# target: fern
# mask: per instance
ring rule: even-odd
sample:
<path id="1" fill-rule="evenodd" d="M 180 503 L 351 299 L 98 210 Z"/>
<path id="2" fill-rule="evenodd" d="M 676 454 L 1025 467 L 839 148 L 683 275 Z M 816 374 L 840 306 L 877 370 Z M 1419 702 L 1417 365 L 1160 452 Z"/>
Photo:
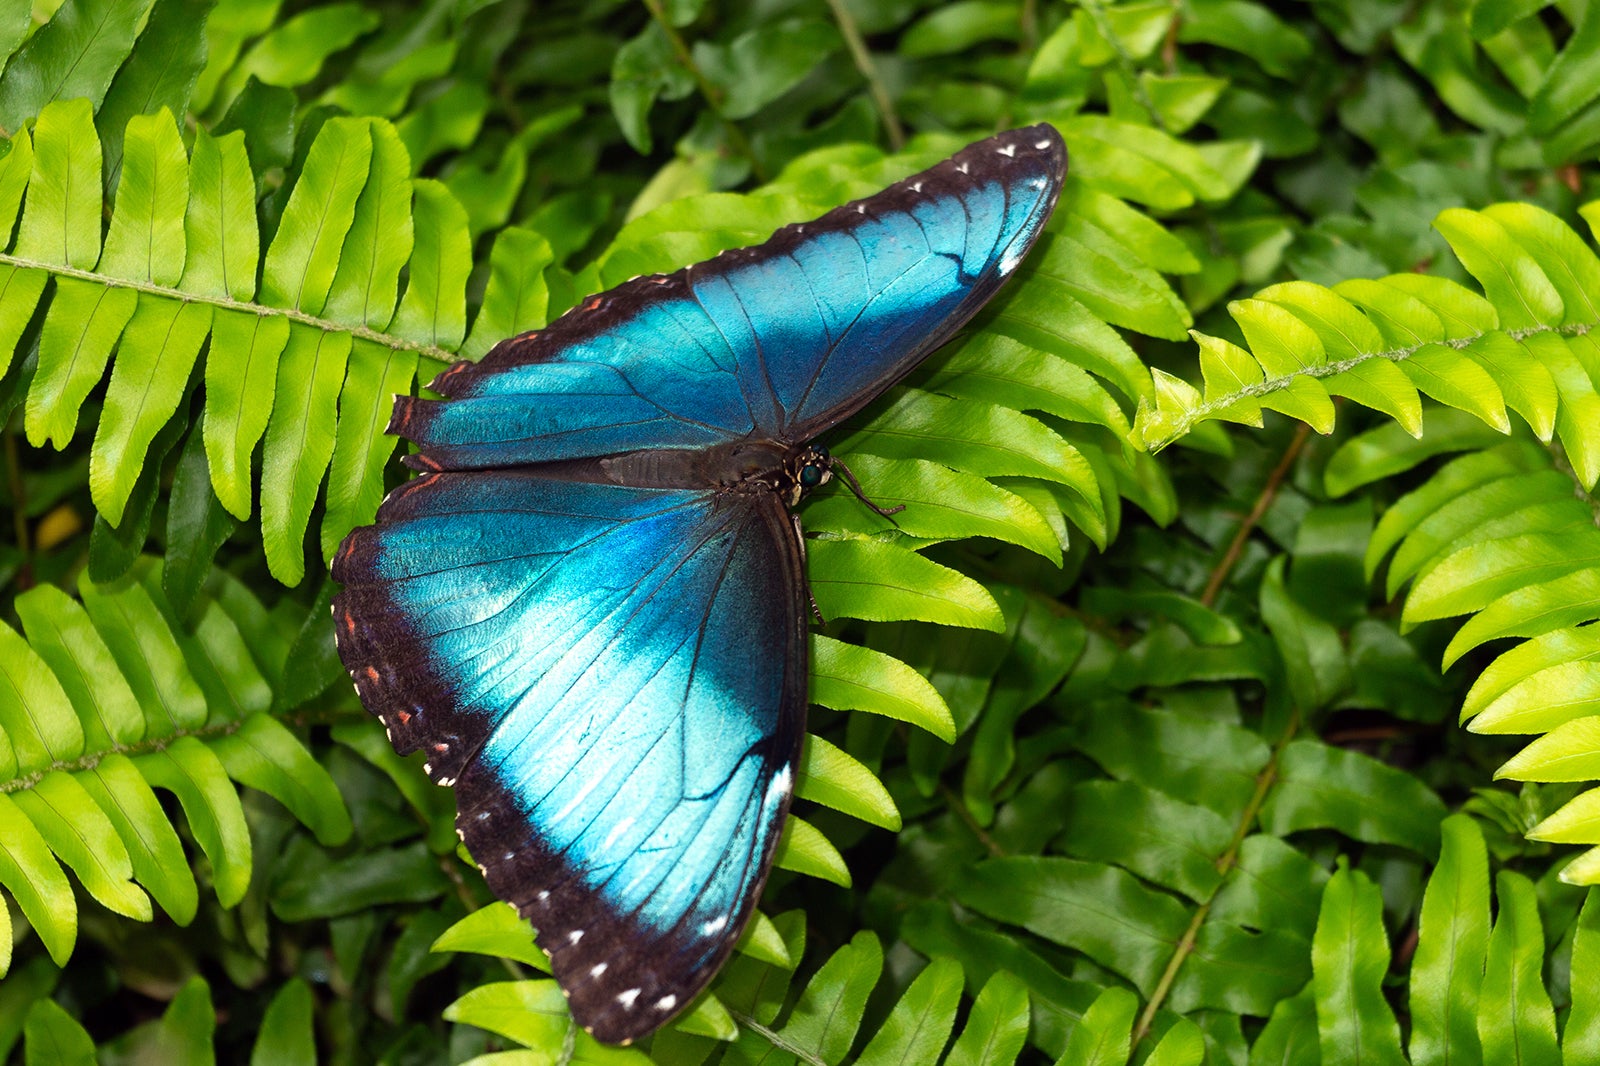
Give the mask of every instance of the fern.
<path id="1" fill-rule="evenodd" d="M 1600 279 L 1600 259 L 1560 220 L 1527 205 L 1503 204 L 1483 212 L 1453 211 L 1440 216 L 1437 224 L 1483 287 L 1482 295 L 1443 279 L 1412 275 L 1343 282 L 1331 290 L 1299 281 L 1274 287 L 1229 307 L 1249 350 L 1221 338 L 1200 337 L 1205 396 L 1172 375 L 1161 376 L 1157 402 L 1142 415 L 1137 437 L 1148 446 L 1160 446 L 1210 417 L 1259 424 L 1263 407 L 1297 417 L 1323 432 L 1331 431 L 1334 411 L 1329 395 L 1344 397 L 1389 415 L 1414 436 L 1422 436 L 1421 394 L 1475 416 L 1500 432 L 1509 432 L 1508 406 L 1544 441 L 1557 432 L 1581 482 L 1588 487 L 1599 477 L 1588 426 L 1597 402 L 1587 369 L 1594 348 L 1586 338 L 1595 319 L 1591 284 Z"/>
<path id="2" fill-rule="evenodd" d="M 14 606 L 24 633 L 0 627 L 6 687 L 0 717 L 4 733 L 4 860 L 0 878 L 58 965 L 66 963 L 77 937 L 77 906 L 61 865 L 69 867 L 95 901 L 117 914 L 149 922 L 153 900 L 180 926 L 195 919 L 197 884 L 177 829 L 151 789 L 159 788 L 176 796 L 195 841 L 205 856 L 218 901 L 228 907 L 242 899 L 251 877 L 251 839 L 234 781 L 273 795 L 329 845 L 349 837 L 350 822 L 334 783 L 295 736 L 269 713 L 291 641 L 245 588 L 218 574 L 196 606 L 194 627 L 183 626 L 162 590 L 161 568 L 152 562 L 137 566 L 132 580 L 113 588 L 80 581 L 81 603 L 52 586 L 39 586 L 17 597 Z M 12 937 L 3 938 L 8 965 Z"/>
<path id="3" fill-rule="evenodd" d="M 1209 417 L 1259 422 L 1262 408 L 1278 409 L 1328 433 L 1333 427 L 1330 394 L 1345 396 L 1388 415 L 1414 436 L 1423 437 L 1419 389 L 1503 433 L 1512 433 L 1507 408 L 1521 416 L 1523 443 L 1489 447 L 1492 436 L 1458 420 L 1424 439 L 1429 450 L 1473 449 L 1386 512 L 1365 558 L 1369 579 L 1390 550 L 1388 595 L 1411 583 L 1402 619 L 1409 625 L 1462 614 L 1472 614 L 1443 652 L 1446 667 L 1485 642 L 1509 637 L 1538 638 L 1505 654 L 1483 673 L 1462 710 L 1476 731 L 1549 733 L 1502 769 L 1504 775 L 1537 780 L 1586 780 L 1593 748 L 1583 697 L 1588 654 L 1585 624 L 1597 618 L 1589 588 L 1596 542 L 1591 490 L 1600 478 L 1600 401 L 1593 380 L 1600 367 L 1591 340 L 1600 260 L 1570 229 L 1543 211 L 1509 203 L 1480 212 L 1450 211 L 1437 223 L 1484 289 L 1481 295 L 1455 283 L 1412 275 L 1346 283 L 1329 290 L 1302 283 L 1274 287 L 1231 308 L 1250 350 L 1217 338 L 1201 338 L 1206 397 L 1169 375 L 1160 380 L 1157 405 L 1141 413 L 1140 439 L 1155 445 Z M 1338 495 L 1380 477 L 1404 471 L 1422 456 L 1380 430 L 1345 446 L 1327 465 L 1328 491 Z M 1569 843 L 1599 844 L 1585 795 L 1551 817 L 1534 836 Z M 1568 865 L 1562 876 L 1581 884 L 1596 883 L 1599 857 Z"/>
<path id="4" fill-rule="evenodd" d="M 776 959 L 746 947 L 719 984 L 730 1007 L 711 998 L 652 1044 L 651 1055 L 604 1050 L 583 1033 L 571 1033 L 558 988 L 548 979 L 482 985 L 447 1009 L 448 1017 L 503 1034 L 536 1051 L 572 1041 L 577 1057 L 605 1057 L 642 1063 L 664 1058 L 695 1062 L 722 1041 L 729 1041 L 725 1062 L 782 1061 L 837 1066 L 860 1044 L 855 1063 L 945 1062 L 953 1066 L 1014 1063 L 1021 1052 L 1028 1025 L 1028 990 L 1007 973 L 996 974 L 978 992 L 966 1025 L 959 1034 L 954 1033 L 963 975 L 961 968 L 949 959 L 934 959 L 903 991 L 876 1032 L 863 1042 L 860 1026 L 884 965 L 883 947 L 871 933 L 861 933 L 826 959 L 785 1010 L 792 970 L 805 940 L 802 915 L 780 915 L 770 935 L 782 953 Z"/>

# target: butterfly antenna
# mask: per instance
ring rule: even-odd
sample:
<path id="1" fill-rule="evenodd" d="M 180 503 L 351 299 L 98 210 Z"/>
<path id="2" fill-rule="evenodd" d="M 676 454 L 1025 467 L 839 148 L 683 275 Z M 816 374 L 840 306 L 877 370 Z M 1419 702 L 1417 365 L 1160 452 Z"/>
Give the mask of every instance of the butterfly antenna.
<path id="1" fill-rule="evenodd" d="M 852 492 L 861 502 L 878 515 L 889 520 L 898 527 L 898 523 L 893 522 L 892 516 L 905 510 L 905 505 L 898 505 L 892 508 L 883 508 L 865 495 L 858 481 L 845 463 L 834 457 L 831 461 L 831 469 L 837 470 Z"/>

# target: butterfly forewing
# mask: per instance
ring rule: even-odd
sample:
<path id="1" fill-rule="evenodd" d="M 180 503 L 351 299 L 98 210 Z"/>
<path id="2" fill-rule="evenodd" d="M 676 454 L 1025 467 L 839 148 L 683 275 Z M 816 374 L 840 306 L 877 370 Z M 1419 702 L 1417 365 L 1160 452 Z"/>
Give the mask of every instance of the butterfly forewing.
<path id="1" fill-rule="evenodd" d="M 1065 167 L 1065 147 L 1050 127 L 1030 127 L 979 142 L 932 168 L 811 222 L 784 227 L 762 246 L 734 250 L 671 274 L 640 277 L 584 302 L 549 327 L 502 342 L 478 364 L 458 364 L 433 384 L 455 402 L 403 401 L 396 405 L 394 428 L 423 446 L 415 464 L 428 469 L 482 467 L 563 460 L 655 448 L 700 449 L 752 437 L 792 444 L 806 441 L 865 405 L 951 336 L 987 301 L 1038 236 L 1058 194 Z"/>

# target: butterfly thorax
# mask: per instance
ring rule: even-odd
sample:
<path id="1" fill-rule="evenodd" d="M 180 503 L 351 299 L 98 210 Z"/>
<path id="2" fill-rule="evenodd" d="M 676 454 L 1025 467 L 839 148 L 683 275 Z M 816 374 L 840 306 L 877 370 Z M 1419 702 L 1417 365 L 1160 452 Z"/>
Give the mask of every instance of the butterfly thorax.
<path id="1" fill-rule="evenodd" d="M 598 460 L 607 479 L 629 487 L 712 488 L 725 493 L 775 492 L 792 508 L 807 491 L 825 484 L 831 477 L 832 457 L 820 444 L 788 445 L 766 440 L 751 440 L 699 451 L 664 449 L 631 452 Z"/>

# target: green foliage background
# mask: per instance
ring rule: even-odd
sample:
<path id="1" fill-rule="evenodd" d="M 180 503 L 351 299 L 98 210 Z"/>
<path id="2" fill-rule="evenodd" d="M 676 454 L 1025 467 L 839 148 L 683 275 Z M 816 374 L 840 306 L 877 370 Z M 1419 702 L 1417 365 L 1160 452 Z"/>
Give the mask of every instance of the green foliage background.
<path id="1" fill-rule="evenodd" d="M 1600 546 L 1593 489 L 1600 476 L 1600 264 L 1590 235 L 1600 128 L 1600 4 L 1527 0 L 1085 2 L 870 0 L 449 0 L 417 4 L 275 0 L 0 0 L 0 393 L 7 537 L 0 545 L 0 1053 L 30 1062 L 738 1063 L 1593 1064 L 1600 1055 L 1600 870 L 1600 770 Z M 325 559 L 400 478 L 384 427 L 391 396 L 633 274 L 679 267 L 881 187 L 991 130 L 1051 121 L 1068 141 L 1072 174 L 1045 242 L 971 330 L 829 441 L 882 504 L 907 504 L 896 529 L 839 493 L 803 506 L 817 603 L 811 742 L 763 913 L 708 996 L 643 1048 L 605 1049 L 574 1030 L 525 928 L 489 896 L 454 840 L 451 799 L 393 751 L 350 693 L 332 648 Z"/>

